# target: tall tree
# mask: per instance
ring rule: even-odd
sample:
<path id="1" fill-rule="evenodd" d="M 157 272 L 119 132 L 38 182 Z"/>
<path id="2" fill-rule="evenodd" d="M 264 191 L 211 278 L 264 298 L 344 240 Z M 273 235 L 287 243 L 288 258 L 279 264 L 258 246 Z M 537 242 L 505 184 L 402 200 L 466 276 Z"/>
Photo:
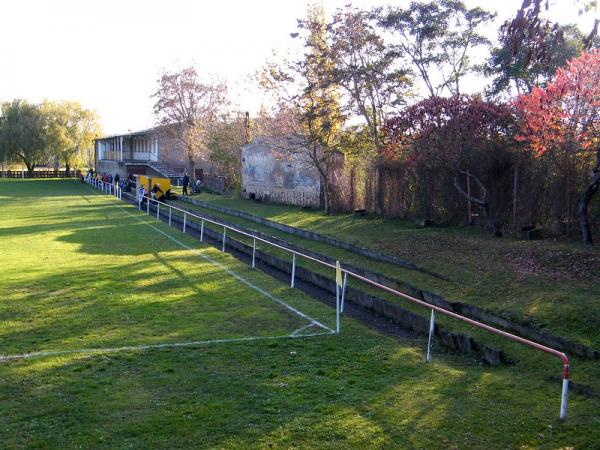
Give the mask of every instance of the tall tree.
<path id="1" fill-rule="evenodd" d="M 524 0 L 515 17 L 505 22 L 501 27 L 499 33 L 499 45 L 493 48 L 484 69 L 485 74 L 494 77 L 488 93 L 495 95 L 515 89 L 518 95 L 531 92 L 534 87 L 543 85 L 553 76 L 558 68 L 563 66 L 572 58 L 598 44 L 596 39 L 598 24 L 597 18 L 590 33 L 586 37 L 575 25 L 562 25 L 552 22 L 544 17 L 544 11 L 550 8 L 550 3 L 543 0 Z M 585 9 L 590 7 L 589 3 L 581 1 Z"/>
<path id="2" fill-rule="evenodd" d="M 94 138 L 101 133 L 98 119 L 95 112 L 84 108 L 77 102 L 53 102 L 45 101 L 41 106 L 41 111 L 45 118 L 46 130 L 46 144 L 49 156 L 53 157 L 59 162 L 64 164 L 67 176 L 69 176 L 72 164 L 82 162 L 84 158 L 84 151 L 92 147 Z"/>
<path id="3" fill-rule="evenodd" d="M 540 155 L 549 152 L 564 152 L 582 158 L 591 157 L 590 177 L 580 196 L 577 213 L 580 222 L 583 242 L 591 245 L 593 241 L 588 215 L 588 209 L 590 202 L 600 187 L 600 49 L 596 49 L 571 60 L 566 67 L 558 70 L 553 81 L 544 88 L 534 88 L 530 94 L 522 95 L 517 99 L 516 104 L 521 114 L 521 132 L 519 139 L 529 143 L 535 154 Z"/>
<path id="4" fill-rule="evenodd" d="M 478 69 L 470 57 L 474 48 L 489 45 L 489 40 L 480 32 L 480 28 L 491 21 L 494 15 L 478 7 L 469 9 L 460 0 L 442 0 L 425 2 L 411 2 L 408 8 L 390 7 L 385 11 L 379 10 L 380 24 L 390 32 L 394 38 L 392 46 L 401 56 L 407 56 L 424 83 L 428 92 L 431 97 L 441 95 L 445 90 L 454 96 L 461 93 L 460 81 L 468 74 Z"/>
<path id="5" fill-rule="evenodd" d="M 382 137 L 381 128 L 390 112 L 399 105 L 405 103 L 404 98 L 411 84 L 408 71 L 398 64 L 397 54 L 388 52 L 371 13 L 349 6 L 337 10 L 329 27 L 331 34 L 330 54 L 334 66 L 332 82 L 342 87 L 349 101 L 349 110 L 363 119 L 367 128 L 373 151 L 372 157 L 380 159 L 382 147 Z M 376 207 L 377 211 L 382 211 L 383 207 L 382 189 L 377 189 Z"/>
<path id="6" fill-rule="evenodd" d="M 162 130 L 178 142 L 187 151 L 189 176 L 195 179 L 195 163 L 196 157 L 206 157 L 208 149 L 207 144 L 210 138 L 211 131 L 228 105 L 226 84 L 220 82 L 208 83 L 200 83 L 197 72 L 192 66 L 177 72 L 167 72 L 161 75 L 158 81 L 158 90 L 151 96 L 155 99 L 154 110 L 157 124 L 162 126 Z"/>
<path id="7" fill-rule="evenodd" d="M 208 142 L 208 158 L 210 162 L 216 165 L 218 169 L 218 173 L 227 177 L 230 186 L 239 188 L 241 184 L 240 173 L 241 175 L 241 150 L 247 138 L 246 117 L 240 113 L 234 113 L 222 119 L 214 128 L 210 134 L 210 138 Z"/>
<path id="8" fill-rule="evenodd" d="M 298 21 L 299 32 L 291 35 L 295 37 L 302 36 L 305 53 L 303 59 L 283 65 L 268 64 L 262 72 L 260 78 L 260 83 L 263 88 L 275 94 L 277 103 L 277 115 L 282 134 L 287 135 L 284 146 L 280 150 L 293 153 L 308 165 L 315 168 L 319 172 L 324 196 L 324 205 L 326 212 L 331 212 L 333 196 L 330 176 L 333 165 L 340 152 L 340 139 L 342 127 L 345 119 L 339 100 L 339 87 L 332 83 L 334 64 L 330 56 L 330 46 L 323 8 L 311 5 L 306 18 Z"/>
<path id="9" fill-rule="evenodd" d="M 6 102 L 1 105 L 0 128 L 0 152 L 5 160 L 20 160 L 27 168 L 30 178 L 36 166 L 47 161 L 46 147 L 45 120 L 39 106 L 30 104 L 24 100 L 17 99 L 11 102 Z"/>

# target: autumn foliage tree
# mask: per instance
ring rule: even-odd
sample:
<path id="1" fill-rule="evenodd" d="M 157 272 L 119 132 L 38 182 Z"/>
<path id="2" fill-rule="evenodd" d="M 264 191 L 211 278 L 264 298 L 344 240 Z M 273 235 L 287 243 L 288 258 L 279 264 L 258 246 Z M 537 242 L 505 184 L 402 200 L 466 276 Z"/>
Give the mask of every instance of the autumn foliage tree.
<path id="1" fill-rule="evenodd" d="M 461 95 L 448 98 L 440 97 L 430 97 L 406 108 L 399 114 L 387 121 L 385 128 L 386 140 L 385 156 L 389 160 L 403 160 L 415 168 L 425 164 L 437 171 L 439 179 L 445 173 L 450 175 L 446 179 L 451 181 L 458 194 L 480 207 L 488 226 L 497 235 L 501 234 L 498 224 L 490 210 L 489 195 L 494 186 L 486 185 L 484 176 L 497 154 L 510 147 L 514 118 L 511 106 L 486 101 L 476 96 Z"/>
<path id="2" fill-rule="evenodd" d="M 594 50 L 571 60 L 566 67 L 558 70 L 553 81 L 544 88 L 534 88 L 530 94 L 520 96 L 515 103 L 520 113 L 521 122 L 520 133 L 517 138 L 528 143 L 535 155 L 540 156 L 550 152 L 554 153 L 563 152 L 581 158 L 590 158 L 590 177 L 579 198 L 577 212 L 581 228 L 583 243 L 592 244 L 592 234 L 588 214 L 589 203 L 600 188 L 600 50 Z"/>

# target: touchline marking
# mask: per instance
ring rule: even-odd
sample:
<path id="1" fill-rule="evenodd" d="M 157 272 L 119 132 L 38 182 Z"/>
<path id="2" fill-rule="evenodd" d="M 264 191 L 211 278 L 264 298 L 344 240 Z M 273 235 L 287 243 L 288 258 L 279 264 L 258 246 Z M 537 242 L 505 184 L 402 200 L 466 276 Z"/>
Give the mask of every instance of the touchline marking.
<path id="1" fill-rule="evenodd" d="M 191 341 L 171 343 L 151 344 L 132 346 L 111 347 L 103 348 L 88 348 L 67 350 L 43 351 L 20 354 L 4 355 L 0 355 L 0 362 L 22 359 L 27 359 L 37 357 L 58 356 L 72 354 L 84 354 L 113 353 L 127 351 L 139 351 L 153 349 L 174 348 L 205 345 L 227 343 L 243 342 L 265 340 L 284 339 L 291 339 L 327 335 L 333 334 L 329 332 L 316 333 L 299 335 L 293 333 L 289 335 L 238 338 Z"/>
<path id="2" fill-rule="evenodd" d="M 191 247 L 160 229 L 149 223 L 141 220 L 138 216 L 133 214 L 121 207 L 116 206 L 128 215 L 135 218 L 138 222 L 143 223 L 182 247 L 203 258 L 215 265 L 225 272 L 244 284 L 283 306 L 290 311 L 318 326 L 325 329 L 331 333 L 335 334 L 334 330 L 298 310 L 282 300 L 277 298 L 271 294 L 247 280 L 240 275 L 227 268 L 220 263 L 209 256 L 204 254 L 196 249 Z"/>
<path id="3" fill-rule="evenodd" d="M 299 328 L 292 333 L 291 332 L 291 336 L 296 336 L 294 337 L 303 336 L 298 333 L 302 333 L 301 332 L 312 327 L 316 324 L 313 323 L 311 323 Z"/>

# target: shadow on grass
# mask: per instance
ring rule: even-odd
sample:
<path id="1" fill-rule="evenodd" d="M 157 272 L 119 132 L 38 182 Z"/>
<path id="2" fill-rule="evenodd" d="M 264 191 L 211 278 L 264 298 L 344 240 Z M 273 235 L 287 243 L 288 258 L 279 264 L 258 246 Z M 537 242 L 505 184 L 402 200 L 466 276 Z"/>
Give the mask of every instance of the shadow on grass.
<path id="1" fill-rule="evenodd" d="M 289 341 L 243 343 L 193 348 L 180 351 L 162 350 L 48 360 L 19 361 L 0 366 L 3 382 L 0 387 L 5 419 L 0 435 L 8 446 L 88 447 L 251 448 L 511 448 L 543 445 L 550 447 L 585 446 L 597 441 L 599 431 L 585 414 L 558 425 L 546 399 L 555 392 L 548 385 L 540 386 L 505 369 L 501 371 L 469 366 L 451 359 L 429 366 L 408 347 L 356 329 L 357 335 Z M 517 396 L 517 389 L 526 395 Z"/>
<path id="2" fill-rule="evenodd" d="M 77 197 L 83 195 L 89 194 L 89 189 L 78 180 L 62 179 L 0 179 L 0 194 L 3 198 L 2 201 L 13 200 L 17 201 L 24 198 L 37 198 L 35 199 L 50 197 Z"/>
<path id="3" fill-rule="evenodd" d="M 289 334 L 308 322 L 304 319 L 296 316 L 275 303 L 262 301 L 263 294 L 249 289 L 214 266 L 205 265 L 199 270 L 186 274 L 175 266 L 180 262 L 190 263 L 190 258 L 171 259 L 167 262 L 157 254 L 154 261 L 142 261 L 122 267 L 108 269 L 98 266 L 96 270 L 64 272 L 60 276 L 60 289 L 51 289 L 57 286 L 57 275 L 53 274 L 11 284 L 6 292 L 23 292 L 30 284 L 37 287 L 0 305 L 0 319 L 7 324 L 0 332 L 0 348 L 2 354 L 26 353 L 39 351 L 118 346 L 209 339 Z"/>

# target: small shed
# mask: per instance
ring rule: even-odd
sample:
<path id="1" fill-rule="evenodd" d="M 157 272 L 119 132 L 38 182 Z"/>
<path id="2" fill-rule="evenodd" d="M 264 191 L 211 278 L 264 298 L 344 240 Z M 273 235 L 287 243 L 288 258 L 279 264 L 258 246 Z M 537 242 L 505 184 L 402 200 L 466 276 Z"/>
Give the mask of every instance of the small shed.
<path id="1" fill-rule="evenodd" d="M 294 137 L 277 137 L 261 136 L 255 138 L 252 142 L 243 146 L 242 151 L 242 194 L 244 198 L 302 206 L 319 207 L 321 202 L 321 184 L 319 172 L 306 160 L 306 155 L 298 145 Z"/>

